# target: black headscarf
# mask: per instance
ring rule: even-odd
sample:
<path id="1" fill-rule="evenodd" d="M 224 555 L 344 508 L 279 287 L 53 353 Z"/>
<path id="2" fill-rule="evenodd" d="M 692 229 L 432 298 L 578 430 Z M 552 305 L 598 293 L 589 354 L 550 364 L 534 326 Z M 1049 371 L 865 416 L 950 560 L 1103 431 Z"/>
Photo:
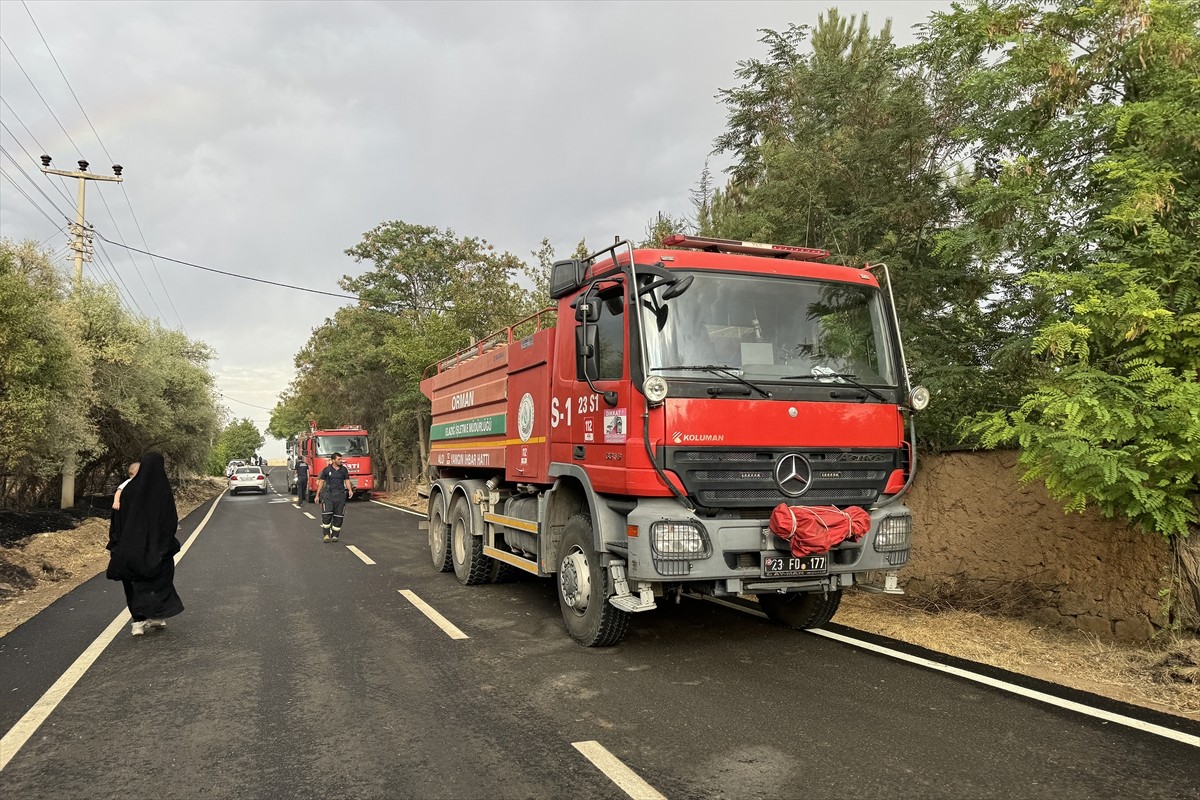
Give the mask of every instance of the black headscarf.
<path id="1" fill-rule="evenodd" d="M 121 494 L 120 509 L 114 511 L 110 526 L 109 549 L 111 553 L 106 576 L 114 580 L 151 580 L 159 575 L 166 560 L 172 558 L 181 548 L 176 536 L 178 518 L 172 490 L 165 471 L 163 457 L 160 453 L 150 452 L 141 457 L 138 473 L 125 487 Z"/>

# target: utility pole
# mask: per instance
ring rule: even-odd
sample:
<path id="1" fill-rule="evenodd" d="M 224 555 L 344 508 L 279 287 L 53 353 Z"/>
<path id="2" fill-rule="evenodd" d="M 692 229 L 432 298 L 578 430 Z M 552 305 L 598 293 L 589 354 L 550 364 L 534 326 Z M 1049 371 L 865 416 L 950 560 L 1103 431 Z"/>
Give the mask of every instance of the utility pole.
<path id="1" fill-rule="evenodd" d="M 89 165 L 86 160 L 78 160 L 79 171 L 58 170 L 50 168 L 51 156 L 41 155 L 41 171 L 47 174 L 78 178 L 77 217 L 72 229 L 76 239 L 71 246 L 75 253 L 75 287 L 77 292 L 82 285 L 83 263 L 90 254 L 87 248 L 90 243 L 91 235 L 85 221 L 85 193 L 86 181 L 91 180 L 122 182 L 122 166 L 118 164 L 112 167 L 114 173 L 112 177 L 95 174 L 87 171 Z"/>
<path id="2" fill-rule="evenodd" d="M 112 167 L 114 173 L 113 177 L 94 174 L 87 171 L 89 165 L 86 160 L 78 160 L 79 171 L 58 170 L 50 168 L 52 158 L 47 155 L 41 155 L 41 171 L 47 174 L 78 178 L 77 215 L 72 232 L 75 237 L 71 247 L 74 252 L 75 280 L 75 292 L 79 292 L 82 286 L 83 276 L 83 262 L 90 259 L 91 233 L 85 221 L 85 187 L 88 180 L 121 182 L 122 165 L 117 164 Z M 71 508 L 75 502 L 75 475 L 77 467 L 77 455 L 73 450 L 65 457 L 63 466 L 60 508 Z"/>

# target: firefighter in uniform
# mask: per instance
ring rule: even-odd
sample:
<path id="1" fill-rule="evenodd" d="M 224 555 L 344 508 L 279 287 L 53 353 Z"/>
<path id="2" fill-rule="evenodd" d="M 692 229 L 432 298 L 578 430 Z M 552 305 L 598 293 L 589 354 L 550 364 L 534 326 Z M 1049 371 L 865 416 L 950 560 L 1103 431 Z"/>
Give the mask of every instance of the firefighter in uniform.
<path id="1" fill-rule="evenodd" d="M 347 469 L 342 463 L 340 453 L 333 453 L 331 459 L 331 463 L 322 470 L 318 477 L 317 493 L 318 499 L 322 506 L 323 542 L 337 541 L 342 527 L 346 502 L 353 498 L 354 492 Z"/>

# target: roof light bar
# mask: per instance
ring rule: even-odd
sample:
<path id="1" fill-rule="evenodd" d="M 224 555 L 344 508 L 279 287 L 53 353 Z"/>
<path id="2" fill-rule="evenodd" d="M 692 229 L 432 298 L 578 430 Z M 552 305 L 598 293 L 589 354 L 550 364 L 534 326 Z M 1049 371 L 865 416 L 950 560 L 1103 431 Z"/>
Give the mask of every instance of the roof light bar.
<path id="1" fill-rule="evenodd" d="M 704 237 L 675 234 L 663 238 L 663 246 L 685 247 L 712 252 L 732 253 L 800 260 L 822 260 L 829 257 L 829 251 L 821 249 Z"/>

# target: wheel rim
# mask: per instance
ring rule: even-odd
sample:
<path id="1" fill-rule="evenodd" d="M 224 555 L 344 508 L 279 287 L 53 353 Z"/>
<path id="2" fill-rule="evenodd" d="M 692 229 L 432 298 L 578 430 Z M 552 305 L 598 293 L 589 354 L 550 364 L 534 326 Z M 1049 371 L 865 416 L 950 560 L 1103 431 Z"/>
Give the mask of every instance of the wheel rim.
<path id="1" fill-rule="evenodd" d="M 457 519 L 454 524 L 454 530 L 452 539 L 454 556 L 456 562 L 460 564 L 464 563 L 466 556 L 466 547 L 463 532 L 464 525 Z"/>
<path id="2" fill-rule="evenodd" d="M 591 590 L 590 571 L 586 556 L 580 548 L 576 546 L 564 557 L 560 565 L 559 578 L 561 593 L 566 606 L 581 615 L 586 611 L 589 603 Z"/>
<path id="3" fill-rule="evenodd" d="M 430 515 L 430 521 L 429 538 L 431 555 L 438 566 L 441 566 L 445 554 L 446 540 L 446 527 L 439 512 Z"/>

